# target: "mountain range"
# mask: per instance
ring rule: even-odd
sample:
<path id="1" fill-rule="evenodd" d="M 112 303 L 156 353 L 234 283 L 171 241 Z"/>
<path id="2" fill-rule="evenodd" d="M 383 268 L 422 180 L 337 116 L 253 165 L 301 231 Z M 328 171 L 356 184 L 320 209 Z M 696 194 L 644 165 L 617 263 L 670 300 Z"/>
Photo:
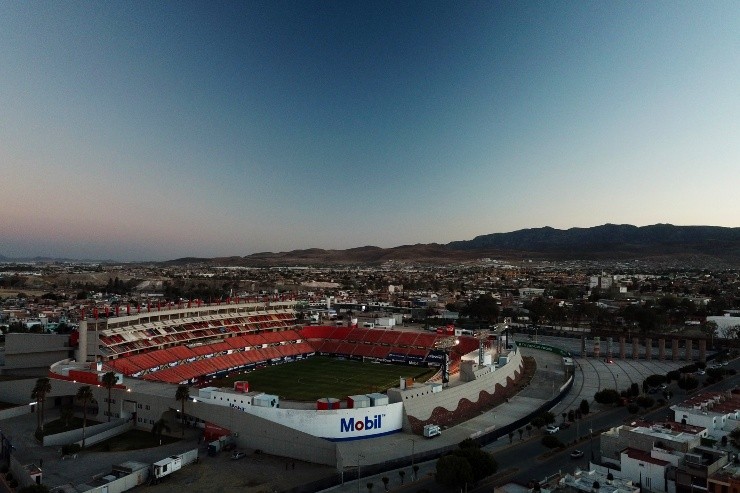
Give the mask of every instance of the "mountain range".
<path id="1" fill-rule="evenodd" d="M 584 260 L 612 260 L 643 259 L 661 262 L 683 262 L 694 267 L 705 265 L 709 266 L 740 267 L 740 228 L 732 228 L 709 226 L 677 226 L 666 224 L 643 226 L 606 224 L 600 226 L 562 230 L 549 227 L 524 229 L 507 233 L 497 233 L 478 236 L 471 240 L 456 241 L 446 244 L 421 244 L 384 248 L 369 246 L 340 250 L 308 249 L 277 253 L 265 252 L 242 257 L 198 258 L 183 258 L 170 261 L 166 264 L 209 263 L 216 265 L 267 266 L 300 265 L 377 264 L 392 260 L 443 263 L 471 260 L 487 257 L 501 259 Z"/>
<path id="2" fill-rule="evenodd" d="M 469 261 L 488 257 L 503 260 L 537 259 L 542 260 L 579 260 L 618 261 L 636 259 L 698 267 L 717 267 L 740 268 L 740 228 L 708 226 L 676 226 L 668 224 L 658 224 L 639 227 L 632 225 L 605 224 L 600 226 L 562 230 L 549 227 L 524 229 L 506 233 L 496 233 L 478 236 L 472 239 L 441 244 L 436 243 L 408 245 L 386 248 L 368 246 L 339 250 L 329 250 L 316 248 L 274 253 L 264 252 L 243 256 L 207 258 L 187 257 L 157 263 L 165 265 L 206 264 L 214 265 L 263 267 L 268 266 L 379 264 L 389 261 L 400 261 L 436 264 Z M 34 261 L 39 262 L 57 262 L 74 260 L 48 257 L 11 258 L 0 255 L 0 262 Z M 101 261 L 106 264 L 116 261 Z"/>

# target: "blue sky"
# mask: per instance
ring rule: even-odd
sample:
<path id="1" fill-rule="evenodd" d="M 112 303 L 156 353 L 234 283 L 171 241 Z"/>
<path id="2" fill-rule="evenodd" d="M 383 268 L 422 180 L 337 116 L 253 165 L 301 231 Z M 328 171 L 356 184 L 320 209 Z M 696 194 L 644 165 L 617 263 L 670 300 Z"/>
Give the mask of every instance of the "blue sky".
<path id="1" fill-rule="evenodd" d="M 245 255 L 261 251 L 445 242 L 531 227 L 584 227 L 608 223 L 740 226 L 740 4 L 734 2 L 1 2 L 0 12 L 0 256 L 45 255 L 128 260 L 155 260 L 189 256 Z"/>

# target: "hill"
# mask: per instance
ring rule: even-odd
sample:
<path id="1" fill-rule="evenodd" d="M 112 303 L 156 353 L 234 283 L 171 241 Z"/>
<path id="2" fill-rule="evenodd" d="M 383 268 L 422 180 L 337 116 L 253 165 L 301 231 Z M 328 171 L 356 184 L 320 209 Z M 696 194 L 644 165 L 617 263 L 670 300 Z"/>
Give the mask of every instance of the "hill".
<path id="1" fill-rule="evenodd" d="M 640 227 L 629 225 L 604 224 L 596 227 L 561 230 L 550 227 L 525 229 L 507 233 L 497 233 L 479 236 L 471 240 L 455 241 L 448 244 L 426 244 L 406 245 L 390 248 L 367 246 L 343 250 L 307 249 L 276 253 L 264 252 L 242 257 L 225 257 L 211 259 L 207 262 L 216 265 L 235 265 L 259 267 L 287 265 L 331 265 L 378 264 L 389 261 L 425 262 L 438 264 L 471 260 L 486 257 L 505 259 L 531 258 L 555 260 L 609 260 L 642 259 L 664 263 L 684 263 L 688 266 L 719 266 L 736 268 L 740 266 L 740 229 L 709 226 L 678 226 L 663 224 Z M 205 259 L 179 259 L 168 263 L 177 264 L 200 261 Z"/>

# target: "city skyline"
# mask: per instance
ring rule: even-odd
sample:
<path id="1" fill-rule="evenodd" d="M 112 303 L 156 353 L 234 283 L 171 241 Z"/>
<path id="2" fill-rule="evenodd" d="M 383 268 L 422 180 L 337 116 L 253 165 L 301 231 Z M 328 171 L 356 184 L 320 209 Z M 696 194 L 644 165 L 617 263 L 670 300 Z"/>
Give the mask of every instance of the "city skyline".
<path id="1" fill-rule="evenodd" d="M 542 3 L 514 2 L 340 4 L 327 2 L 212 3 L 6 2 L 0 6 L 0 103 L 0 195 L 0 255 L 130 260 L 160 260 L 190 256 L 213 257 L 310 248 L 340 249 L 370 245 L 383 247 L 471 239 L 478 235 L 547 226 L 563 229 L 613 223 L 739 226 L 740 196 L 735 190 L 740 174 L 740 59 L 740 7 L 735 3 Z"/>

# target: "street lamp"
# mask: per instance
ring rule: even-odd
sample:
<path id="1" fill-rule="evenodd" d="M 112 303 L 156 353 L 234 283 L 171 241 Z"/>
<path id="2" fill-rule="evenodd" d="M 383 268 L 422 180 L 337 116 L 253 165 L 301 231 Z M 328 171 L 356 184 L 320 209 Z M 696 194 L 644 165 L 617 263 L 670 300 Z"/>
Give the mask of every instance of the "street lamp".
<path id="1" fill-rule="evenodd" d="M 593 449 L 593 434 L 592 436 L 593 429 L 591 428 L 589 428 L 589 432 L 590 450 L 591 459 L 592 461 L 594 460 Z"/>
<path id="2" fill-rule="evenodd" d="M 411 457 L 412 461 L 411 464 L 412 468 L 412 472 L 413 472 L 415 463 L 415 440 L 412 438 L 407 439 L 410 441 L 412 445 L 411 452 Z M 414 473 L 414 480 L 416 480 L 415 475 Z"/>

